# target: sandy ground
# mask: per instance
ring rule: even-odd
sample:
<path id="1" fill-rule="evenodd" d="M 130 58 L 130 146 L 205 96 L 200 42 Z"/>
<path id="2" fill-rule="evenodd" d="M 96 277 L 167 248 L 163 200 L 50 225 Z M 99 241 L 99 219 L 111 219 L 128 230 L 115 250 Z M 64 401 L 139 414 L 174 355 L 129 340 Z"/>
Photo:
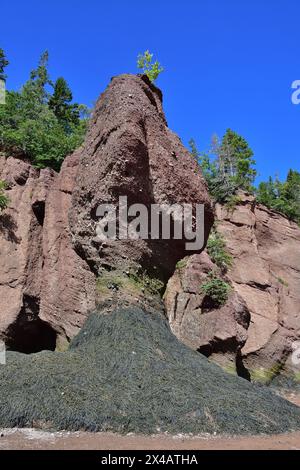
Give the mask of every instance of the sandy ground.
<path id="1" fill-rule="evenodd" d="M 221 437 L 208 436 L 194 437 L 157 435 L 153 436 L 129 435 L 123 436 L 111 433 L 63 432 L 52 433 L 31 429 L 19 429 L 11 430 L 0 430 L 1 435 L 0 440 L 0 450 L 96 450 L 257 450 L 300 450 L 300 432 L 274 436 L 232 437 Z"/>

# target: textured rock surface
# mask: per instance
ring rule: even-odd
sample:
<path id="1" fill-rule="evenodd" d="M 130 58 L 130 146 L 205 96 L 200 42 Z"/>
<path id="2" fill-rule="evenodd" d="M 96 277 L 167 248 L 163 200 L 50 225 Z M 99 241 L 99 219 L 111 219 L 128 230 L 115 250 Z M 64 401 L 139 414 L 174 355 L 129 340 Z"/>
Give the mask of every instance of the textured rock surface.
<path id="1" fill-rule="evenodd" d="M 243 330 L 242 337 L 248 339 L 242 349 L 242 362 L 254 380 L 269 381 L 280 371 L 296 377 L 300 374 L 291 362 L 292 342 L 300 338 L 300 228 L 281 215 L 256 204 L 253 197 L 240 194 L 240 203 L 232 210 L 227 210 L 225 206 L 217 205 L 216 214 L 218 231 L 224 236 L 228 250 L 233 258 L 233 265 L 227 274 L 235 292 L 250 312 L 251 318 L 248 331 Z M 178 281 L 178 277 L 190 279 L 192 275 L 197 279 L 196 286 L 200 283 L 206 268 L 199 261 L 191 272 L 191 265 L 195 265 L 194 256 L 187 266 L 186 272 L 180 274 L 176 272 L 167 289 L 167 308 L 173 331 L 187 342 L 194 341 L 195 331 L 197 340 L 192 346 L 197 349 L 205 344 L 205 338 L 215 345 L 215 336 L 219 330 L 224 332 L 224 339 L 219 339 L 219 347 L 221 352 L 223 343 L 225 351 L 228 344 L 227 329 L 231 324 L 228 318 L 239 318 L 240 302 L 232 304 L 232 299 L 216 313 L 212 311 L 202 316 L 194 305 L 195 293 L 190 291 Z M 179 320 L 182 308 L 179 302 L 174 310 L 175 297 L 185 299 L 183 322 Z M 231 313 L 228 317 L 224 316 L 224 309 Z M 221 363 L 224 358 L 216 356 L 216 360 Z"/>
<path id="2" fill-rule="evenodd" d="M 146 77 L 124 75 L 114 79 L 98 101 L 86 140 L 82 148 L 66 159 L 59 174 L 47 169 L 39 171 L 23 160 L 0 157 L 0 178 L 8 182 L 9 208 L 0 216 L 0 338 L 4 338 L 8 346 L 19 351 L 32 352 L 43 349 L 65 348 L 66 340 L 74 336 L 97 301 L 111 307 L 133 303 L 162 309 L 159 290 L 173 271 L 176 263 L 185 253 L 184 241 L 122 241 L 99 244 L 95 239 L 95 213 L 100 202 L 115 203 L 119 196 L 128 196 L 129 204 L 141 202 L 148 206 L 152 203 L 204 203 L 206 208 L 206 238 L 213 220 L 212 210 L 203 177 L 195 162 L 176 135 L 168 129 L 162 109 L 162 97 L 160 91 L 151 84 Z"/>
<path id="3" fill-rule="evenodd" d="M 200 286 L 207 281 L 207 274 L 217 268 L 206 253 L 204 252 L 199 255 L 194 255 L 185 259 L 182 263 L 182 267 L 178 268 L 168 283 L 164 298 L 167 314 L 173 333 L 186 344 L 218 362 L 228 370 L 235 371 L 240 365 L 240 352 L 247 339 L 247 331 L 250 319 L 249 311 L 244 301 L 235 291 L 231 292 L 225 305 L 218 308 L 208 305 L 205 295 L 201 293 Z"/>
<path id="4" fill-rule="evenodd" d="M 256 205 L 251 197 L 243 196 L 242 201 L 233 212 L 227 211 L 223 207 L 217 206 L 218 229 L 224 235 L 228 248 L 234 259 L 234 265 L 228 273 L 235 289 L 244 299 L 251 313 L 251 319 L 248 334 L 248 339 L 242 351 L 244 363 L 254 379 L 269 380 L 277 372 L 281 365 L 286 364 L 286 368 L 292 368 L 290 357 L 292 342 L 300 336 L 300 228 L 294 223 L 289 221 L 281 215 L 271 211 L 260 205 Z"/>
<path id="5" fill-rule="evenodd" d="M 78 163 L 78 157 L 76 154 L 66 159 L 59 175 L 48 169 L 37 171 L 28 163 L 11 157 L 7 159 L 0 157 L 0 178 L 8 182 L 9 207 L 0 217 L 0 258 L 1 262 L 0 283 L 0 337 L 4 339 L 10 348 L 25 352 L 34 352 L 45 348 L 53 350 L 60 341 L 72 337 L 84 321 L 89 310 L 94 307 L 94 277 L 86 265 L 73 249 L 68 224 L 68 211 Z"/>
<path id="6" fill-rule="evenodd" d="M 162 94 L 145 76 L 123 75 L 112 79 L 110 85 L 97 102 L 94 115 L 84 147 L 78 173 L 76 188 L 73 195 L 70 217 L 72 232 L 76 241 L 76 248 L 98 276 L 108 266 L 113 268 L 130 265 L 134 263 L 150 273 L 154 270 L 162 279 L 167 279 L 173 273 L 176 262 L 185 255 L 185 240 L 172 241 L 166 240 L 111 241 L 99 246 L 95 241 L 91 243 L 95 235 L 96 209 L 100 203 L 118 203 L 119 196 L 128 196 L 128 204 L 141 203 L 148 207 L 152 204 L 199 203 L 205 204 L 206 221 L 205 225 L 207 238 L 213 219 L 212 209 L 204 180 L 196 163 L 177 136 L 168 129 L 162 109 Z"/>

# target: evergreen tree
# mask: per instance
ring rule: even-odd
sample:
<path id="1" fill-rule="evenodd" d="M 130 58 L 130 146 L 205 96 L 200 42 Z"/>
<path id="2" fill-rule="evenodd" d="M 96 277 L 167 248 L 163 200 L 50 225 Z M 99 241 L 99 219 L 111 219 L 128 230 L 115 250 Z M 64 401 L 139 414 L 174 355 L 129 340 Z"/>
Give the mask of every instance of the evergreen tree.
<path id="1" fill-rule="evenodd" d="M 9 62 L 6 57 L 4 50 L 1 47 L 0 49 L 0 79 L 5 81 L 7 77 L 7 76 L 5 73 L 5 69 L 9 64 Z"/>
<path id="2" fill-rule="evenodd" d="M 73 97 L 71 90 L 68 85 L 66 81 L 63 77 L 59 77 L 56 81 L 54 85 L 54 91 L 53 95 L 49 98 L 49 107 L 54 113 L 58 120 L 65 126 L 69 129 L 70 124 L 78 124 L 80 116 L 78 104 L 72 104 Z"/>
<path id="3" fill-rule="evenodd" d="M 253 191 L 253 183 L 256 175 L 256 171 L 253 167 L 256 163 L 253 157 L 253 152 L 244 138 L 230 129 L 227 129 L 218 151 L 219 165 L 220 171 L 223 177 L 233 182 L 239 188 L 248 191 Z"/>
<path id="4" fill-rule="evenodd" d="M 30 77 L 28 81 L 24 84 L 21 91 L 21 95 L 23 100 L 23 111 L 28 119 L 32 119 L 37 120 L 48 101 L 49 97 L 49 93 L 46 87 L 52 85 L 49 75 L 48 70 L 48 60 L 49 56 L 46 50 L 41 56 L 38 65 L 37 69 L 33 69 L 30 73 Z"/>
<path id="5" fill-rule="evenodd" d="M 55 108 L 59 117 L 49 105 L 51 97 L 49 90 L 52 85 L 48 71 L 48 54 L 46 51 L 41 57 L 37 68 L 31 72 L 29 79 L 22 88 L 20 92 L 7 92 L 5 106 L 0 106 L 0 150 L 11 154 L 24 155 L 32 161 L 39 168 L 49 166 L 58 171 L 65 156 L 70 153 L 82 143 L 85 134 L 87 119 L 80 119 L 79 114 L 81 107 L 77 105 L 72 105 L 70 101 L 72 93 L 67 86 L 64 90 L 64 97 L 58 93 L 58 87 L 56 87 L 56 98 L 60 99 L 63 106 Z M 58 110 L 62 111 L 60 116 Z"/>
<path id="6" fill-rule="evenodd" d="M 276 177 L 275 181 L 270 177 L 268 182 L 261 182 L 257 191 L 257 200 L 268 207 L 278 211 L 300 224 L 300 173 L 294 170 L 289 170 L 286 181 L 282 182 Z"/>
<path id="7" fill-rule="evenodd" d="M 266 205 L 267 207 L 271 207 L 274 203 L 276 199 L 276 186 L 274 182 L 272 177 L 269 177 L 269 180 L 266 182 L 261 182 L 258 187 L 257 194 L 257 201 L 262 204 Z"/>
<path id="8" fill-rule="evenodd" d="M 208 153 L 199 152 L 193 138 L 189 143 L 192 154 L 201 167 L 204 176 L 207 182 L 210 193 L 216 202 L 227 202 L 235 194 L 238 189 L 253 192 L 253 183 L 256 173 L 256 171 L 253 166 L 255 162 L 253 158 L 253 152 L 249 147 L 245 139 L 233 131 L 228 129 L 221 142 L 217 135 L 213 135 L 211 147 Z"/>

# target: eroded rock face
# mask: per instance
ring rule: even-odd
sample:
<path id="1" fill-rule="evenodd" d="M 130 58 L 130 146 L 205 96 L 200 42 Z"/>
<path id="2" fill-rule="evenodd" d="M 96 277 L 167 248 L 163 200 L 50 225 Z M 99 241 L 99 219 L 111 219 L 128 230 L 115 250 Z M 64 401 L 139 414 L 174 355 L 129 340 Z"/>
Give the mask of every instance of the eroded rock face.
<path id="1" fill-rule="evenodd" d="M 173 271 L 176 263 L 185 253 L 185 241 L 130 241 L 99 243 L 95 238 L 96 209 L 100 203 L 116 203 L 119 196 L 128 196 L 128 204 L 143 203 L 148 207 L 153 203 L 205 203 L 206 228 L 205 237 L 207 237 L 213 221 L 213 214 L 205 183 L 198 167 L 177 136 L 168 129 L 162 109 L 162 97 L 160 91 L 152 85 L 146 77 L 124 75 L 114 79 L 98 101 L 83 148 L 66 158 L 59 174 L 47 169 L 39 171 L 20 159 L 0 157 L 0 178 L 8 182 L 9 208 L 0 216 L 0 336 L 11 349 L 26 352 L 33 352 L 43 349 L 64 348 L 67 341 L 75 335 L 97 303 L 104 302 L 113 309 L 117 305 L 134 304 L 162 309 L 161 298 L 158 294 Z"/>
<path id="2" fill-rule="evenodd" d="M 250 314 L 245 302 L 238 293 L 232 290 L 225 305 L 218 307 L 209 304 L 206 296 L 201 291 L 200 286 L 207 281 L 209 273 L 218 269 L 216 265 L 211 261 L 207 253 L 203 253 L 186 258 L 180 263 L 175 273 L 169 281 L 164 298 L 166 310 L 172 331 L 179 339 L 192 348 L 213 359 L 229 371 L 235 372 L 240 366 L 240 352 L 248 337 L 247 332 L 249 326 Z M 242 375 L 242 370 L 238 372 Z"/>
<path id="3" fill-rule="evenodd" d="M 250 372 L 254 380 L 269 380 L 278 373 L 282 364 L 293 373 L 290 357 L 292 342 L 300 338 L 300 228 L 294 223 L 282 216 L 260 205 L 255 204 L 253 198 L 243 195 L 240 203 L 233 212 L 227 211 L 219 205 L 217 208 L 218 228 L 225 238 L 228 248 L 234 259 L 234 265 L 228 274 L 233 284 L 234 288 L 245 301 L 251 313 L 251 318 L 248 334 L 248 339 L 242 351 L 244 364 Z"/>
<path id="4" fill-rule="evenodd" d="M 255 203 L 255 198 L 240 193 L 240 203 L 232 211 L 221 205 L 216 206 L 217 229 L 224 236 L 228 251 L 233 256 L 233 265 L 226 275 L 232 286 L 234 292 L 250 312 L 251 317 L 248 330 L 245 322 L 242 335 L 235 336 L 246 339 L 245 345 L 240 340 L 234 342 L 243 348 L 238 357 L 242 376 L 248 370 L 252 380 L 268 382 L 280 372 L 296 378 L 300 373 L 291 361 L 292 342 L 300 338 L 300 227 L 279 214 Z M 182 274 L 176 273 L 169 283 L 166 296 L 168 314 L 174 332 L 197 350 L 207 343 L 215 345 L 218 331 L 224 332 L 224 338 L 218 337 L 218 348 L 222 355 L 228 344 L 227 328 L 231 325 L 238 330 L 240 326 L 236 319 L 243 317 L 240 303 L 230 301 L 220 310 L 201 314 L 201 305 L 194 307 L 195 292 L 190 292 L 178 278 L 195 278 L 197 287 L 207 269 L 202 263 L 195 264 L 193 256 Z M 221 363 L 225 360 L 212 349 L 205 349 L 212 358 Z M 185 297 L 183 321 L 180 303 L 174 309 L 174 300 Z M 224 309 L 231 315 L 224 317 Z"/>
<path id="5" fill-rule="evenodd" d="M 0 178 L 8 183 L 9 208 L 0 216 L 0 258 L 1 262 L 0 281 L 0 337 L 5 340 L 8 347 L 23 352 L 34 352 L 44 349 L 55 349 L 58 344 L 63 343 L 74 335 L 82 325 L 87 314 L 94 305 L 94 277 L 80 257 L 74 251 L 68 225 L 68 212 L 78 164 L 78 154 L 65 159 L 60 175 L 49 169 L 38 171 L 27 162 L 11 157 L 7 158 L 1 157 Z"/>
<path id="6" fill-rule="evenodd" d="M 102 244 L 96 243 L 95 236 L 96 211 L 99 204 L 108 203 L 118 204 L 119 196 L 127 196 L 129 205 L 140 203 L 149 208 L 151 204 L 173 204 L 178 203 L 205 204 L 205 238 L 207 238 L 213 219 L 212 209 L 204 180 L 197 165 L 178 137 L 168 129 L 162 108 L 162 97 L 160 92 L 145 76 L 123 75 L 113 79 L 98 101 L 82 153 L 75 189 L 73 195 L 70 222 L 78 253 L 87 261 L 93 271 L 99 277 L 108 267 L 113 269 L 135 265 L 166 281 L 173 272 L 176 262 L 186 254 L 185 240 L 171 240 L 108 241 Z"/>

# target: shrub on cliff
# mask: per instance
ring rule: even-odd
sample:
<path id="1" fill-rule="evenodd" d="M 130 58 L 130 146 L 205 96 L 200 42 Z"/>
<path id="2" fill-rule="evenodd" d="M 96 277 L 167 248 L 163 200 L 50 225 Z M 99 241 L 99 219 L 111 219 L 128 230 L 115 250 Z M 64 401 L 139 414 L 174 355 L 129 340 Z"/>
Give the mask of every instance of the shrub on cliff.
<path id="1" fill-rule="evenodd" d="M 0 148 L 7 153 L 18 154 L 23 154 L 31 160 L 35 166 L 42 168 L 48 166 L 58 171 L 65 156 L 70 153 L 83 142 L 86 129 L 86 119 L 80 119 L 80 106 L 71 102 L 72 94 L 65 80 L 60 77 L 53 86 L 48 73 L 48 53 L 43 53 L 37 68 L 31 72 L 30 77 L 19 92 L 11 91 L 6 92 L 6 104 L 0 106 Z M 54 85 L 54 92 L 51 96 L 50 90 Z"/>
<path id="2" fill-rule="evenodd" d="M 231 288 L 229 284 L 222 279 L 218 277 L 214 272 L 209 273 L 207 281 L 201 285 L 201 292 L 205 294 L 212 301 L 214 305 L 218 306 L 218 307 L 223 305 L 227 302 L 229 294 Z"/>
<path id="3" fill-rule="evenodd" d="M 9 199 L 5 193 L 6 185 L 6 184 L 4 181 L 0 180 L 0 212 L 6 208 L 9 202 Z"/>
<path id="4" fill-rule="evenodd" d="M 217 232 L 215 227 L 211 232 L 207 244 L 207 251 L 211 259 L 222 271 L 226 271 L 232 264 L 232 259 L 231 255 L 227 252 L 225 240 L 221 234 Z"/>

